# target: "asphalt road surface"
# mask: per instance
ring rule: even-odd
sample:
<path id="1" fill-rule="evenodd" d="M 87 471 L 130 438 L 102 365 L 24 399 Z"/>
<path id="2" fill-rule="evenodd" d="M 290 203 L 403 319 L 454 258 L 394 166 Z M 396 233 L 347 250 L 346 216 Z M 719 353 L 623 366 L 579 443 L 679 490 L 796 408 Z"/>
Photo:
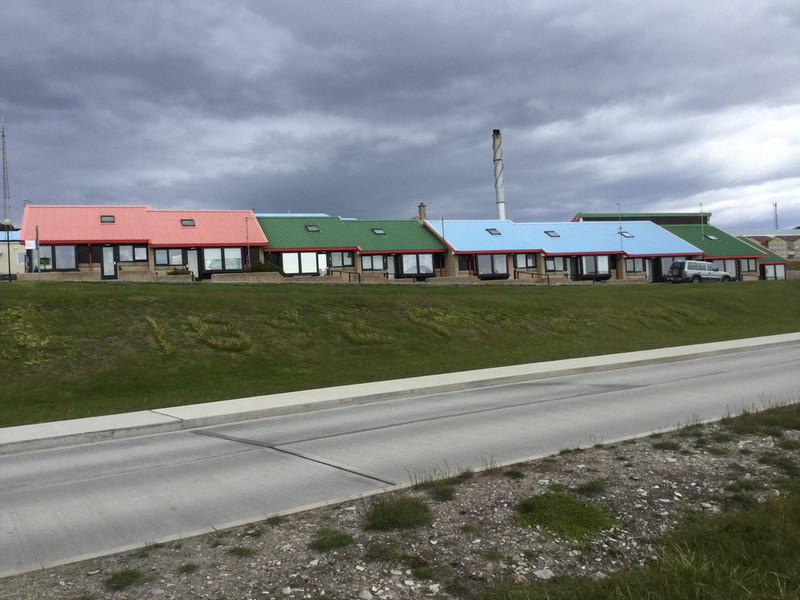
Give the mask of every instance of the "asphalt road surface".
<path id="1" fill-rule="evenodd" d="M 800 343 L 706 358 L 545 379 L 524 383 L 396 399 L 199 429 L 18 454 L 0 456 L 0 577 L 187 536 L 288 512 L 408 485 L 429 476 L 447 475 L 549 455 L 560 450 L 648 434 L 699 420 L 716 419 L 744 408 L 762 408 L 765 404 L 800 400 Z"/>

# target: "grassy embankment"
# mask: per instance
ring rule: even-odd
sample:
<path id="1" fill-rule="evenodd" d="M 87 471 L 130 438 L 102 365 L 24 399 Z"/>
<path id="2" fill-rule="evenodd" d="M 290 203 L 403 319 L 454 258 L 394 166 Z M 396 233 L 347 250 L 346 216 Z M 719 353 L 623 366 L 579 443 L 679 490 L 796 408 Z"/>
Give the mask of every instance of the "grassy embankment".
<path id="1" fill-rule="evenodd" d="M 709 285 L 677 285 L 522 287 L 491 285 L 470 287 L 269 285 L 263 286 L 58 283 L 11 283 L 0 287 L 0 374 L 3 382 L 0 427 L 384 379 L 789 332 L 800 330 L 800 280 Z"/>

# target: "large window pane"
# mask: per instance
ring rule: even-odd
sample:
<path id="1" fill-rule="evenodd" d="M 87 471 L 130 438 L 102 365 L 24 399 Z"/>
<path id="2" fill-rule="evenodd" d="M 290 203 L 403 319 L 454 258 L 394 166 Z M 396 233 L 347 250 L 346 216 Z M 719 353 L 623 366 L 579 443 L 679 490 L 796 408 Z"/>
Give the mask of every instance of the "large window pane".
<path id="1" fill-rule="evenodd" d="M 317 257 L 316 253 L 303 252 L 300 259 L 301 261 L 301 272 L 305 274 L 317 273 Z"/>
<path id="2" fill-rule="evenodd" d="M 493 271 L 496 274 L 507 274 L 507 262 L 506 255 L 492 255 Z"/>
<path id="3" fill-rule="evenodd" d="M 55 269 L 76 269 L 76 257 L 75 246 L 55 246 Z"/>
<path id="4" fill-rule="evenodd" d="M 412 254 L 402 254 L 403 270 L 403 274 L 418 274 L 417 261 L 417 256 Z"/>
<path id="5" fill-rule="evenodd" d="M 169 264 L 177 266 L 183 265 L 183 254 L 181 249 L 168 249 L 169 257 Z"/>
<path id="6" fill-rule="evenodd" d="M 40 270 L 52 269 L 53 267 L 52 246 L 46 245 L 40 245 L 39 248 L 39 258 L 38 256 Z"/>
<path id="7" fill-rule="evenodd" d="M 284 273 L 289 274 L 296 274 L 300 273 L 299 262 L 299 257 L 297 253 L 282 253 L 282 266 Z"/>
<path id="8" fill-rule="evenodd" d="M 169 264 L 168 260 L 168 251 L 165 249 L 156 249 L 154 252 L 154 259 L 156 265 L 165 265 Z"/>
<path id="9" fill-rule="evenodd" d="M 134 261 L 147 261 L 147 248 L 144 246 L 138 246 L 134 248 Z"/>
<path id="10" fill-rule="evenodd" d="M 133 245 L 119 245 L 119 262 L 131 262 L 134 260 L 133 253 Z"/>
<path id="11" fill-rule="evenodd" d="M 424 274 L 429 274 L 434 272 L 433 255 L 431 254 L 420 254 L 419 257 L 419 273 Z"/>
<path id="12" fill-rule="evenodd" d="M 492 259 L 491 255 L 478 254 L 477 257 L 477 271 L 479 275 L 485 275 L 492 274 Z"/>
<path id="13" fill-rule="evenodd" d="M 223 267 L 222 258 L 222 248 L 206 248 L 204 251 L 204 266 L 206 271 L 221 271 Z"/>
<path id="14" fill-rule="evenodd" d="M 381 270 L 384 268 L 383 259 L 383 255 L 363 255 L 362 258 L 362 270 Z"/>
<path id="15" fill-rule="evenodd" d="M 224 266 L 225 270 L 242 270 L 242 253 L 240 248 L 224 248 Z"/>

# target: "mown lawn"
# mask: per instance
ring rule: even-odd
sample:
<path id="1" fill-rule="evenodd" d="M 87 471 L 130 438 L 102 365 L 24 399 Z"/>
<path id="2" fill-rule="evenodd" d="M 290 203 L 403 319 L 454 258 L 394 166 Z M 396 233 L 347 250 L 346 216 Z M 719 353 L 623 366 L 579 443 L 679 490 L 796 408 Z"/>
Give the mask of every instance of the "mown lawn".
<path id="1" fill-rule="evenodd" d="M 800 280 L 705 285 L 472 286 L 468 287 L 273 285 L 264 286 L 22 282 L 0 284 L 0 374 L 3 380 L 0 427 L 376 380 L 789 332 L 800 330 Z"/>

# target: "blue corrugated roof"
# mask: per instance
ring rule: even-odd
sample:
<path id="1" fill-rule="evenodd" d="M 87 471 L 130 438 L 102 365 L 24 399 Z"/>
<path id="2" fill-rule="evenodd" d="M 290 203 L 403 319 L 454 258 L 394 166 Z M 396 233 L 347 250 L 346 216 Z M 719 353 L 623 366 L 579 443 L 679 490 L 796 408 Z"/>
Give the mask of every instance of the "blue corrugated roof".
<path id="1" fill-rule="evenodd" d="M 611 254 L 622 252 L 629 256 L 678 256 L 703 254 L 701 250 L 649 221 L 606 222 L 602 221 L 541 223 L 517 223 L 505 220 L 467 221 L 431 220 L 426 224 L 456 252 L 467 253 L 506 252 L 510 253 L 533 252 L 543 252 L 550 255 Z M 499 235 L 491 235 L 489 229 L 497 231 Z"/>
<path id="2" fill-rule="evenodd" d="M 9 242 L 19 242 L 20 238 L 20 230 L 10 230 L 8 232 L 8 238 Z M 0 230 L 0 242 L 5 242 L 6 240 L 6 231 L 1 229 Z"/>
<path id="3" fill-rule="evenodd" d="M 455 252 L 464 253 L 515 252 L 537 252 L 541 251 L 541 246 L 534 245 L 534 240 L 515 223 L 507 220 L 433 220 L 425 222 L 427 226 Z M 494 236 L 490 230 L 498 231 Z"/>

